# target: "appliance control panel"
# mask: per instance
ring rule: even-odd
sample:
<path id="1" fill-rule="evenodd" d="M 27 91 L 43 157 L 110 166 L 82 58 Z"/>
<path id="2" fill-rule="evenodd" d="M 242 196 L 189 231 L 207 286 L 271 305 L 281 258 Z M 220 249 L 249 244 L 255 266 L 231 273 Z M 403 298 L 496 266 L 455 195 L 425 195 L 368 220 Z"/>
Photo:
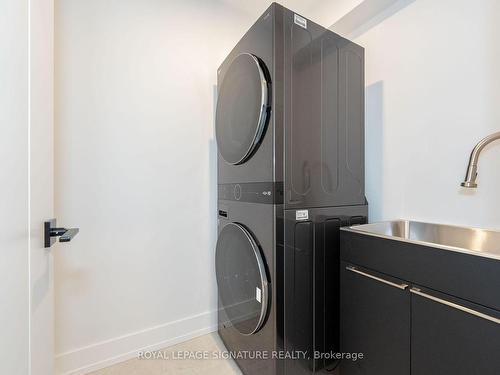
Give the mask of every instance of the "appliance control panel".
<path id="1" fill-rule="evenodd" d="M 258 182 L 256 183 L 234 183 L 222 184 L 218 186 L 218 200 L 227 200 L 254 203 L 277 204 L 283 204 L 283 183 L 263 182 Z"/>

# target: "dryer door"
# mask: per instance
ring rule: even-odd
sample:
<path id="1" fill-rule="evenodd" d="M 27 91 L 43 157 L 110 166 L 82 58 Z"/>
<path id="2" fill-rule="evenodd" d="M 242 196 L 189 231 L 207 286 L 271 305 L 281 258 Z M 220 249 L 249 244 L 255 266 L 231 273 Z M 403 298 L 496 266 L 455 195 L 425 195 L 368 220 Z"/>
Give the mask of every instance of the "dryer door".
<path id="1" fill-rule="evenodd" d="M 216 136 L 219 152 L 223 159 L 230 164 L 240 164 L 246 161 L 252 154 L 260 142 L 267 122 L 269 105 L 269 84 L 264 73 L 263 64 L 257 57 L 247 52 L 239 55 L 233 60 L 224 76 L 219 88 L 216 112 Z"/>
<path id="2" fill-rule="evenodd" d="M 238 223 L 229 223 L 220 232 L 216 248 L 216 272 L 219 300 L 231 324 L 243 335 L 250 335 L 258 331 L 264 322 L 267 313 L 268 303 L 268 282 L 264 262 L 259 247 L 248 230 Z"/>

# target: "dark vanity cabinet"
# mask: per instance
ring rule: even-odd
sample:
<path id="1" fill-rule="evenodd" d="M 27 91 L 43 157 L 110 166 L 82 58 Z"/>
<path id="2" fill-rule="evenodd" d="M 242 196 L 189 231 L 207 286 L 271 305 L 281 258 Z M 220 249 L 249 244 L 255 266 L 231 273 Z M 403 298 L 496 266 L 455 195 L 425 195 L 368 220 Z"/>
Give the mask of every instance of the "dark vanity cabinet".
<path id="1" fill-rule="evenodd" d="M 350 352 L 363 353 L 364 357 L 355 361 L 347 360 L 342 363 L 341 374 L 358 375 L 373 374 L 396 375 L 409 375 L 410 353 L 410 295 L 406 292 L 407 285 L 399 280 L 384 277 L 357 267 L 342 263 L 341 272 L 341 340 L 343 352 Z"/>
<path id="2" fill-rule="evenodd" d="M 497 281 L 500 273 L 500 261 L 493 259 L 483 264 L 484 258 L 466 254 L 374 237 L 352 232 L 341 231 L 341 352 L 346 353 L 363 353 L 364 358 L 356 361 L 344 359 L 341 364 L 341 375 L 500 375 L 500 311 L 496 308 L 500 293 L 500 286 Z M 469 282 L 457 289 L 458 279 L 466 278 Z M 480 293 L 470 289 L 478 284 L 483 284 Z M 453 266 L 465 265 L 458 274 Z"/>
<path id="3" fill-rule="evenodd" d="M 414 286 L 411 290 L 411 375 L 441 375 L 445 374 L 456 375 L 500 375 L 500 320 L 495 322 L 495 316 L 500 319 L 500 313 L 475 304 L 433 291 L 428 291 Z"/>

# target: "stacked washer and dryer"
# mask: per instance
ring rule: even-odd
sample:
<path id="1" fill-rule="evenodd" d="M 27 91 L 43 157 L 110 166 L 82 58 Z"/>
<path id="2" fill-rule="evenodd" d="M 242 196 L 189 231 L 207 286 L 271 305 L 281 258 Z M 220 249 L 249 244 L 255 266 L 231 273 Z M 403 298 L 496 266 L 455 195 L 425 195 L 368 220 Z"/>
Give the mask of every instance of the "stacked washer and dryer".
<path id="1" fill-rule="evenodd" d="M 328 354 L 339 350 L 339 230 L 341 226 L 365 223 L 367 219 L 367 205 L 364 189 L 364 52 L 361 47 L 277 4 L 273 3 L 243 37 L 218 69 L 218 96 L 216 112 L 216 136 L 218 148 L 218 238 L 216 248 L 216 273 L 218 288 L 218 333 L 244 374 L 309 374 L 335 370 L 336 363 Z"/>

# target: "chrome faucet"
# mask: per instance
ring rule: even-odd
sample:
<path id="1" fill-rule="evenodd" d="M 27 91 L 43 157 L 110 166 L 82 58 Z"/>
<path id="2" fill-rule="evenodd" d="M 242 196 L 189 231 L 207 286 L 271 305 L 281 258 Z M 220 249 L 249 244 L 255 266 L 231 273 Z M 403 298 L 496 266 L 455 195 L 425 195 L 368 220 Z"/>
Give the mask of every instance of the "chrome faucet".
<path id="1" fill-rule="evenodd" d="M 465 181 L 461 183 L 461 187 L 472 188 L 476 188 L 477 186 L 476 180 L 477 174 L 477 169 L 479 156 L 484 147 L 492 142 L 500 139 L 500 132 L 496 132 L 486 137 L 477 143 L 472 152 L 470 158 L 466 174 Z"/>

